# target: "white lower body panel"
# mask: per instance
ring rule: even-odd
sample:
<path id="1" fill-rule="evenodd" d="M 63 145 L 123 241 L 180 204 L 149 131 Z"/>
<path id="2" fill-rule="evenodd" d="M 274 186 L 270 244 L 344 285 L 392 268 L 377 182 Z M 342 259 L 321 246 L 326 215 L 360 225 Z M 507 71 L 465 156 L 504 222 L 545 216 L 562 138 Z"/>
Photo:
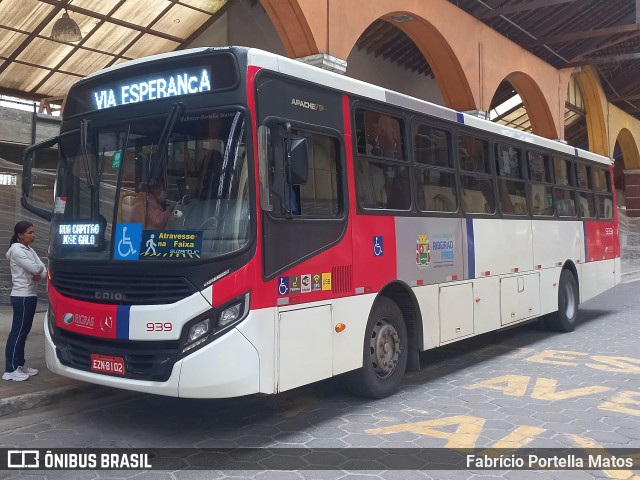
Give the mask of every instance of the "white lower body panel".
<path id="1" fill-rule="evenodd" d="M 95 384 L 135 391 L 176 397 L 197 398 L 226 398 L 252 394 L 260 392 L 260 359 L 257 349 L 237 328 L 230 331 L 207 345 L 175 363 L 169 379 L 164 382 L 136 380 L 78 370 L 62 365 L 56 355 L 55 348 L 47 327 L 48 318 L 45 318 L 45 356 L 47 368 L 56 374 Z M 247 318 L 244 322 L 250 322 L 252 318 Z"/>

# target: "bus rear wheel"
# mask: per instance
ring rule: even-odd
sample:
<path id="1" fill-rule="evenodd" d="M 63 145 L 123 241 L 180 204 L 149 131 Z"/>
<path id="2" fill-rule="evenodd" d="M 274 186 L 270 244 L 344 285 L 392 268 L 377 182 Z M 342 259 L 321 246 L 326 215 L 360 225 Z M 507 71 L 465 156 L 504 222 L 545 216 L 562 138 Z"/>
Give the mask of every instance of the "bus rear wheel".
<path id="1" fill-rule="evenodd" d="M 547 327 L 551 330 L 561 332 L 570 332 L 574 330 L 576 324 L 578 312 L 578 287 L 574 276 L 569 270 L 565 269 L 561 272 L 559 283 L 558 298 L 558 311 L 548 314 L 545 319 Z"/>
<path id="2" fill-rule="evenodd" d="M 376 301 L 369 317 L 366 328 L 363 349 L 363 367 L 349 375 L 347 384 L 353 393 L 370 398 L 383 398 L 391 395 L 397 391 L 405 373 L 408 355 L 408 339 L 407 330 L 401 310 L 395 302 L 385 297 L 380 297 Z"/>

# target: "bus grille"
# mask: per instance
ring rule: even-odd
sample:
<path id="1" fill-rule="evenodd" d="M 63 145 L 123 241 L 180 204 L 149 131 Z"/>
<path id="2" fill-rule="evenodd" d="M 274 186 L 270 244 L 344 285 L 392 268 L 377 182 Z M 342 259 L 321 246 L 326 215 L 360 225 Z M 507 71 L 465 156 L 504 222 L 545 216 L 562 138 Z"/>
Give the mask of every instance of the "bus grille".
<path id="1" fill-rule="evenodd" d="M 173 366 L 178 359 L 179 341 L 148 342 L 108 340 L 78 335 L 56 327 L 54 337 L 57 357 L 63 365 L 76 369 L 91 372 L 91 354 L 108 355 L 124 358 L 125 366 L 125 375 L 112 374 L 114 377 L 163 382 L 168 380 L 172 372 Z"/>
<path id="2" fill-rule="evenodd" d="M 147 305 L 174 303 L 191 295 L 196 291 L 184 277 L 166 277 L 131 275 L 117 275 L 100 273 L 96 274 L 83 274 L 71 272 L 59 272 L 53 275 L 52 284 L 59 293 L 67 297 L 79 300 L 106 304 Z"/>

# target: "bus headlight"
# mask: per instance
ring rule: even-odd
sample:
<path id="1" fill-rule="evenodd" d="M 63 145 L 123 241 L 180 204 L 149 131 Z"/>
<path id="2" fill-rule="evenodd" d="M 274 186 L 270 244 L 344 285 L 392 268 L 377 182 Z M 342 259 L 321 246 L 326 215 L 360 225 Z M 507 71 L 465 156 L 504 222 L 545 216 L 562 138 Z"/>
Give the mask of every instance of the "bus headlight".
<path id="1" fill-rule="evenodd" d="M 210 323 L 211 323 L 210 319 L 206 319 L 202 321 L 195 324 L 191 327 L 189 331 L 188 336 L 189 343 L 193 342 L 197 340 L 210 331 Z"/>
<path id="2" fill-rule="evenodd" d="M 243 319 L 247 316 L 249 310 L 250 294 L 246 293 L 245 295 L 234 300 L 224 307 L 218 318 L 217 329 L 222 329 Z"/>
<path id="3" fill-rule="evenodd" d="M 218 327 L 224 327 L 238 319 L 240 317 L 242 310 L 242 303 L 237 303 L 229 307 L 228 307 L 221 312 L 218 323 Z"/>
<path id="4" fill-rule="evenodd" d="M 183 354 L 204 343 L 209 339 L 209 335 L 211 328 L 211 319 L 207 318 L 192 325 L 189 329 L 187 336 L 187 340 L 186 344 L 182 350 Z"/>
<path id="5" fill-rule="evenodd" d="M 192 320 L 189 324 L 185 325 L 181 338 L 181 354 L 191 353 L 197 347 L 201 347 L 213 340 L 216 336 L 220 335 L 229 330 L 246 318 L 249 312 L 250 300 L 250 294 L 248 293 L 238 297 L 223 305 L 218 309 L 210 311 Z"/>

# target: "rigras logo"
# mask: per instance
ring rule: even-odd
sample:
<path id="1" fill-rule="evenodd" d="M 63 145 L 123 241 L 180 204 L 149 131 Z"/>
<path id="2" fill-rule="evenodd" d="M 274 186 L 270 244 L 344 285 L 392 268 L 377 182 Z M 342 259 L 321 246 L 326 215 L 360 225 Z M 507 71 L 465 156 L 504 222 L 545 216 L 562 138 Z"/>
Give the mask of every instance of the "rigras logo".
<path id="1" fill-rule="evenodd" d="M 74 324 L 80 327 L 87 328 L 93 328 L 95 323 L 94 317 L 82 314 L 65 313 L 62 320 L 65 325 L 69 325 Z"/>

